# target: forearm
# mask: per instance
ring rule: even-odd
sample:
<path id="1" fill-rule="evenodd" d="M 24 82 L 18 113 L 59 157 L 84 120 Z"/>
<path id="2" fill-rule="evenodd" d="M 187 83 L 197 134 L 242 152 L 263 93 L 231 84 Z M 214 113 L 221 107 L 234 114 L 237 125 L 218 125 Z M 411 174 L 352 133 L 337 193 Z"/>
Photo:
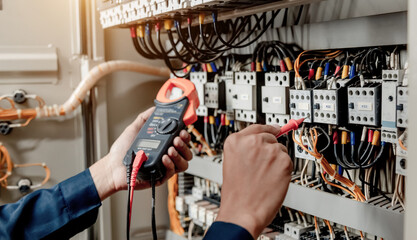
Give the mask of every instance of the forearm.
<path id="1" fill-rule="evenodd" d="M 97 190 L 99 196 L 101 200 L 102 201 L 117 191 L 118 191 L 113 180 L 114 169 L 112 169 L 111 164 L 108 163 L 110 160 L 107 154 L 104 158 L 98 161 L 89 168 L 94 184 Z"/>
<path id="2" fill-rule="evenodd" d="M 0 239 L 64 239 L 69 238 L 88 227 L 95 222 L 101 202 L 99 198 L 89 171 L 87 170 L 49 189 L 42 189 L 34 192 L 26 196 L 17 202 L 0 206 Z"/>

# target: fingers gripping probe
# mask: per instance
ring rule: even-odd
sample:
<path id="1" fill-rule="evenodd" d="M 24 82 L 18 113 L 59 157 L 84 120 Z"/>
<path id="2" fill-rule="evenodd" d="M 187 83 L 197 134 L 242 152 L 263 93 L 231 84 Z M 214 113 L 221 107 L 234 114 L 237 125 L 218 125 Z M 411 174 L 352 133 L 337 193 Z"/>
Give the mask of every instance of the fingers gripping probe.
<path id="1" fill-rule="evenodd" d="M 298 129 L 300 124 L 305 120 L 305 118 L 301 118 L 301 119 L 294 120 L 296 119 L 290 119 L 288 123 L 286 125 L 282 126 L 280 132 L 276 137 L 277 138 L 293 130 L 297 130 Z"/>

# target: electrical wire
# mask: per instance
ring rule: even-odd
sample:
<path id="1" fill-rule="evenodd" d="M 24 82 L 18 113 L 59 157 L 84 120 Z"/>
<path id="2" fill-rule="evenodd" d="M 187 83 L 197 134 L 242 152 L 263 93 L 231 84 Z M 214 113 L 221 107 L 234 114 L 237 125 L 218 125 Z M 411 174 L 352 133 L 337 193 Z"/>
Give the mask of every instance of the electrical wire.
<path id="1" fill-rule="evenodd" d="M 152 230 L 153 240 L 157 240 L 156 222 L 155 211 L 155 184 L 156 186 L 155 177 L 156 177 L 154 171 L 151 175 L 151 179 L 152 197 L 151 213 L 152 215 Z"/>
<path id="2" fill-rule="evenodd" d="M 312 149 L 311 151 L 302 144 L 301 135 L 302 137 L 302 131 L 299 135 L 299 140 L 296 139 L 294 131 L 293 132 L 293 141 L 303 149 L 313 156 L 320 165 L 324 171 L 321 174 L 325 182 L 330 185 L 338 188 L 348 193 L 353 196 L 356 200 L 361 201 L 365 201 L 365 197 L 358 186 L 353 182 L 339 175 L 329 164 L 322 153 L 318 153 L 317 146 L 318 137 L 317 130 L 313 128 L 314 129 L 310 129 L 310 135 L 312 142 Z M 330 176 L 333 179 L 348 187 L 346 188 L 340 185 L 335 184 L 325 178 L 324 172 Z"/>

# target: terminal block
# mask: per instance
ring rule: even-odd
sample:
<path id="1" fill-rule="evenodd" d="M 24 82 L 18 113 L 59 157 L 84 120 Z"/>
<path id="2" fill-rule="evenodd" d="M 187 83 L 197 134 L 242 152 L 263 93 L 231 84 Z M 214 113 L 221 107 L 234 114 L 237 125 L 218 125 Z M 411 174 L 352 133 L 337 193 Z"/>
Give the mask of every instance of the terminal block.
<path id="1" fill-rule="evenodd" d="M 345 103 L 346 96 L 345 92 L 343 88 L 333 89 L 329 90 L 325 89 L 313 89 L 313 114 L 315 123 L 322 123 L 326 124 L 339 125 L 344 123 L 346 114 Z"/>
<path id="2" fill-rule="evenodd" d="M 394 81 L 399 85 L 401 85 L 404 77 L 405 70 L 383 70 L 382 73 L 382 80 L 385 81 Z"/>
<path id="3" fill-rule="evenodd" d="M 300 239 L 301 235 L 305 233 L 314 229 L 314 226 L 310 225 L 306 226 L 306 227 L 303 225 L 296 225 L 292 227 L 291 237 L 295 238 L 296 239 Z"/>
<path id="4" fill-rule="evenodd" d="M 381 129 L 381 141 L 388 142 L 386 143 L 398 144 L 398 132 L 397 128 L 393 128 L 387 127 L 382 126 Z"/>
<path id="5" fill-rule="evenodd" d="M 313 119 L 312 114 L 312 91 L 310 90 L 299 90 L 291 89 L 290 92 L 290 114 L 292 119 L 298 119 L 303 117 L 305 118 L 304 122 L 309 123 L 311 123 Z"/>
<path id="6" fill-rule="evenodd" d="M 288 123 L 290 118 L 290 116 L 288 115 L 276 114 L 272 113 L 267 113 L 265 119 L 267 124 L 271 125 L 272 124 L 277 124 L 281 126 L 282 126 Z"/>
<path id="7" fill-rule="evenodd" d="M 406 128 L 408 125 L 408 115 L 407 111 L 408 107 L 408 88 L 406 87 L 398 87 L 397 90 L 397 104 L 396 109 L 397 111 L 396 115 L 397 119 L 397 127 Z"/>
<path id="8" fill-rule="evenodd" d="M 371 83 L 366 86 L 362 87 L 357 86 L 353 87 L 348 87 L 348 120 L 350 124 L 354 124 L 374 126 L 380 126 L 381 122 L 381 84 L 377 83 Z"/>
<path id="9" fill-rule="evenodd" d="M 256 123 L 263 122 L 260 115 L 261 111 L 261 87 L 264 83 L 264 74 L 257 72 L 236 72 L 235 75 L 234 83 L 231 89 L 232 99 L 232 106 L 235 111 L 235 119 L 241 121 Z"/>
<path id="10" fill-rule="evenodd" d="M 288 72 L 283 73 L 277 72 L 271 73 L 265 73 L 265 86 L 262 86 L 261 93 L 262 91 L 262 112 L 265 113 L 284 114 L 288 114 L 288 94 L 290 82 L 290 73 Z"/>
<path id="11" fill-rule="evenodd" d="M 297 158 L 309 160 L 315 161 L 315 158 L 310 154 L 306 151 L 301 148 L 300 146 L 295 143 L 294 142 L 294 147 L 295 157 Z M 308 147 L 308 143 L 306 138 L 303 135 L 302 139 L 303 145 L 306 147 Z M 299 135 L 300 131 L 298 130 L 295 131 L 295 136 L 298 142 L 299 138 Z"/>
<path id="12" fill-rule="evenodd" d="M 400 174 L 401 175 L 406 176 L 407 158 L 408 157 L 402 156 L 398 156 L 397 154 L 396 159 L 396 174 Z"/>

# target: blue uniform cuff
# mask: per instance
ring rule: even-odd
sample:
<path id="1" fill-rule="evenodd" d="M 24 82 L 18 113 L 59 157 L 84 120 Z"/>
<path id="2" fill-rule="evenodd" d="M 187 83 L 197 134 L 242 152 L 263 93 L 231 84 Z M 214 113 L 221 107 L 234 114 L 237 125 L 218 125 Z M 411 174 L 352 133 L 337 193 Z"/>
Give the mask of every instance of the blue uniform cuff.
<path id="1" fill-rule="evenodd" d="M 230 240 L 234 239 L 245 240 L 254 240 L 251 234 L 244 228 L 238 225 L 231 223 L 217 221 L 212 224 L 212 225 L 207 232 L 204 238 L 202 239 L 207 240 Z"/>
<path id="2" fill-rule="evenodd" d="M 70 219 L 74 219 L 79 217 L 85 213 L 97 208 L 101 206 L 101 201 L 99 197 L 98 193 L 90 173 L 89 169 L 86 170 L 58 184 L 60 188 Z"/>

